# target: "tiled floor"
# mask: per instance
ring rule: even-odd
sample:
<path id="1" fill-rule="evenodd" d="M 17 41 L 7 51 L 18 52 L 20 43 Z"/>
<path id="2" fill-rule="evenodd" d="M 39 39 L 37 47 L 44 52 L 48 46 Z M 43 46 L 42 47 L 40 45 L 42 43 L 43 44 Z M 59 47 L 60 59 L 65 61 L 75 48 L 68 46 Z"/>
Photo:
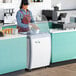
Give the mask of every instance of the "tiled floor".
<path id="1" fill-rule="evenodd" d="M 23 69 L 22 71 L 18 71 L 13 73 L 9 73 L 9 74 L 2 75 L 2 76 L 76 76 L 76 63 L 68 64 L 67 65 L 57 66 L 56 67 L 41 68 L 41 69 L 33 70 L 32 72 L 26 72 Z M 1 76 L 1 75 L 0 75 Z"/>

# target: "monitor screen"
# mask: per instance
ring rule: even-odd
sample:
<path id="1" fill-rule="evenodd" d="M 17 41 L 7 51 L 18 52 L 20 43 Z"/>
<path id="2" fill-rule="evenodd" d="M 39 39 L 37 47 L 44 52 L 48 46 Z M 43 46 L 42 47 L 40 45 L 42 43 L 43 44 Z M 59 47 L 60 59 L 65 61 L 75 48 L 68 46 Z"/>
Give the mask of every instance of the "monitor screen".
<path id="1" fill-rule="evenodd" d="M 61 20 L 61 18 L 65 18 L 67 14 L 68 13 L 60 13 L 59 18 L 58 16 L 58 20 Z"/>
<path id="2" fill-rule="evenodd" d="M 46 17 L 48 21 L 50 20 L 57 21 L 57 12 L 53 10 L 42 10 L 42 15 Z M 41 19 L 44 20 L 44 18 Z"/>
<path id="3" fill-rule="evenodd" d="M 51 20 L 52 20 L 52 11 L 50 10 L 42 10 L 42 20 L 44 20 L 44 15 L 46 17 L 48 21 Z"/>

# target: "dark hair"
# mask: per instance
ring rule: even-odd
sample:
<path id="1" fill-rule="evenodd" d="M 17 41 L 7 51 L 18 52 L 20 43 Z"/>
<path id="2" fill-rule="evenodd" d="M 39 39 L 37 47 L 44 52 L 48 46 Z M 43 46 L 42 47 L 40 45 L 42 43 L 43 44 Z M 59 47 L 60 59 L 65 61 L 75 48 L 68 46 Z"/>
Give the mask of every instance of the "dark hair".
<path id="1" fill-rule="evenodd" d="M 22 0 L 21 2 L 20 9 L 22 9 L 22 6 L 25 5 L 29 5 L 28 0 Z"/>

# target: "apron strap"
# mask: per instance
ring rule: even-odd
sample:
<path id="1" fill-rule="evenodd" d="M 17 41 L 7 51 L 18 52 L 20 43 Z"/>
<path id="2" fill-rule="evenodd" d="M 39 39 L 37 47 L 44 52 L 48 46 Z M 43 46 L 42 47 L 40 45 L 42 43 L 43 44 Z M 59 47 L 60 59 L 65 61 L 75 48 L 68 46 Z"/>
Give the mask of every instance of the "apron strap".
<path id="1" fill-rule="evenodd" d="M 23 15 L 24 16 L 25 16 L 23 12 L 20 10 L 20 11 Z"/>
<path id="2" fill-rule="evenodd" d="M 26 11 L 26 15 L 30 15 L 30 14 L 29 10 L 28 10 Z M 25 14 L 20 10 L 20 11 L 23 15 L 25 18 Z M 27 14 L 27 11 L 28 11 L 28 12 L 29 14 Z"/>

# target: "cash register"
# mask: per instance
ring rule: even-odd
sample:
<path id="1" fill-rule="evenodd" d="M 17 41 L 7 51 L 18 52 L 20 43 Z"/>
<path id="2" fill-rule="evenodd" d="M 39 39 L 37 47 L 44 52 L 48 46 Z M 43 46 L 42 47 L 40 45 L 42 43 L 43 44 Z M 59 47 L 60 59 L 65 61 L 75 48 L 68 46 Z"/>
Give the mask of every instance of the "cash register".
<path id="1" fill-rule="evenodd" d="M 55 23 L 53 22 L 52 28 L 55 28 L 64 29 L 64 28 L 65 24 L 64 26 L 65 22 L 63 21 L 62 20 L 63 17 L 65 19 L 67 15 L 67 13 L 60 13 L 60 14 L 57 19 L 57 22 Z"/>
<path id="2" fill-rule="evenodd" d="M 63 23 L 62 18 L 65 18 L 67 15 L 67 13 L 60 13 L 60 15 L 58 17 L 57 14 L 58 11 L 52 10 L 42 10 L 42 16 L 43 14 L 42 19 L 43 20 L 44 20 L 43 16 L 44 16 L 48 19 L 47 20 L 52 22 L 52 28 L 64 29 L 63 28 L 64 21 Z"/>

